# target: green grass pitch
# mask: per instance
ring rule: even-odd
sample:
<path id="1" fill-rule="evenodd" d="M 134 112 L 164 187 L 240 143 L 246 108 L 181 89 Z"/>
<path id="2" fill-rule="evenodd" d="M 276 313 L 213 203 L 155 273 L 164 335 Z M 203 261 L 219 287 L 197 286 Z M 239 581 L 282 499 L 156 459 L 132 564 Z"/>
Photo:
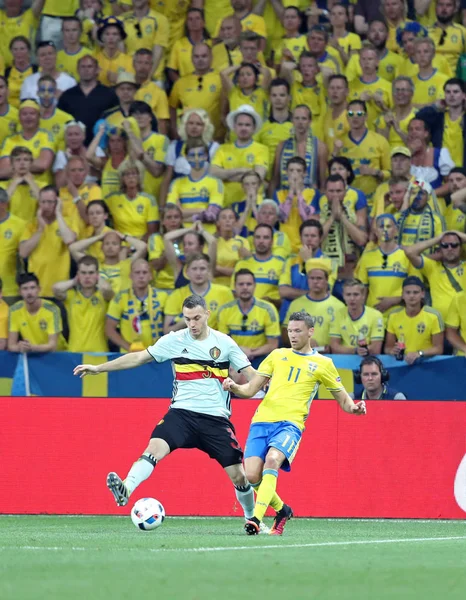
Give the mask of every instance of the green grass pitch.
<path id="1" fill-rule="evenodd" d="M 244 535 L 240 518 L 167 518 L 161 528 L 153 532 L 139 532 L 127 517 L 1 516 L 0 521 L 0 600 L 7 600 L 111 600 L 231 600 L 369 599 L 373 600 L 466 599 L 466 521 L 338 520 L 316 519 L 295 519 L 289 522 L 284 537 Z"/>

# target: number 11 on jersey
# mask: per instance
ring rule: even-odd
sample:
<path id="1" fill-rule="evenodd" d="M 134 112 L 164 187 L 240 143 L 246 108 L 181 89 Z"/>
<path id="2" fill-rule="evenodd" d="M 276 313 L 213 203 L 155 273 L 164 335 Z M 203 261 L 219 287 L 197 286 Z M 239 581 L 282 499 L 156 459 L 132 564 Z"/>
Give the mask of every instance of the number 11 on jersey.
<path id="1" fill-rule="evenodd" d="M 292 381 L 295 383 L 296 383 L 298 379 L 301 372 L 301 368 L 297 368 L 293 380 L 293 376 L 295 368 L 294 366 L 291 366 L 288 378 L 288 381 Z"/>

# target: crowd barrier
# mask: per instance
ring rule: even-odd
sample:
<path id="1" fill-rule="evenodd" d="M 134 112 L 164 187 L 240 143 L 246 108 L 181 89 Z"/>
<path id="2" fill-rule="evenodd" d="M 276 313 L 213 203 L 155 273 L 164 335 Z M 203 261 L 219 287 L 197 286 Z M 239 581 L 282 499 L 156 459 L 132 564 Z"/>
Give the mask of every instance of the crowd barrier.
<path id="1" fill-rule="evenodd" d="M 119 356 L 118 354 L 87 354 L 65 353 L 19 355 L 0 351 L 0 395 L 26 396 L 113 397 L 171 397 L 173 377 L 170 363 L 156 364 L 155 362 L 140 367 L 136 370 L 116 372 L 81 379 L 73 376 L 73 368 L 80 363 L 90 363 L 97 364 Z M 411 400 L 466 400 L 466 386 L 463 378 L 466 373 L 466 357 L 443 356 L 421 361 L 411 366 L 397 361 L 392 356 L 380 356 L 390 374 L 390 385 L 403 393 Z M 360 358 L 356 356 L 331 355 L 337 367 L 343 383 L 350 393 L 355 389 L 353 374 L 360 364 Z M 322 398 L 332 397 L 322 386 L 317 397 Z"/>
<path id="2" fill-rule="evenodd" d="M 343 412 L 334 401 L 316 400 L 313 404 L 304 437 L 290 473 L 280 473 L 278 491 L 293 508 L 297 516 L 336 517 L 464 519 L 466 515 L 466 403 L 428 401 L 368 401 L 368 414 L 364 417 L 354 417 Z M 107 473 L 113 469 L 124 476 L 131 465 L 144 449 L 153 428 L 169 406 L 169 399 L 113 398 L 39 398 L 9 397 L 0 399 L 0 455 L 1 459 L 0 480 L 0 513 L 29 514 L 129 514 L 129 508 L 117 509 L 105 483 Z M 179 450 L 157 465 L 154 474 L 135 491 L 133 500 L 146 496 L 157 497 L 164 505 L 168 515 L 242 515 L 231 484 L 219 465 L 197 450 Z M 240 442 L 244 445 L 250 421 L 258 402 L 254 400 L 233 400 L 233 419 Z"/>

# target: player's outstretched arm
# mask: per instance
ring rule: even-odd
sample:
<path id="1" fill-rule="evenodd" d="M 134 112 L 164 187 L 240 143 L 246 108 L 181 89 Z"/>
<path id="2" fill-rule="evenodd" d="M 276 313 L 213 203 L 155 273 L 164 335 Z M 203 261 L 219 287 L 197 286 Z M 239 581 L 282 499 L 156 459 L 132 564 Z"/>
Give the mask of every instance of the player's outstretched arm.
<path id="1" fill-rule="evenodd" d="M 254 396 L 265 384 L 268 380 L 268 378 L 264 376 L 260 375 L 256 373 L 247 384 L 236 384 L 231 378 L 227 377 L 223 383 L 223 389 L 232 392 L 236 396 L 243 398 L 250 398 Z"/>
<path id="2" fill-rule="evenodd" d="M 345 389 L 341 389 L 343 390 L 333 391 L 332 394 L 339 404 L 342 409 L 349 414 L 362 415 L 366 415 L 366 405 L 364 401 L 360 401 L 355 403 L 352 399 L 348 394 Z"/>
<path id="3" fill-rule="evenodd" d="M 76 366 L 73 371 L 73 374 L 81 378 L 87 375 L 96 375 L 105 372 L 117 371 L 134 368 L 152 361 L 153 359 L 147 350 L 142 350 L 144 351 L 129 353 L 124 355 L 114 360 L 98 365 L 85 364 Z"/>

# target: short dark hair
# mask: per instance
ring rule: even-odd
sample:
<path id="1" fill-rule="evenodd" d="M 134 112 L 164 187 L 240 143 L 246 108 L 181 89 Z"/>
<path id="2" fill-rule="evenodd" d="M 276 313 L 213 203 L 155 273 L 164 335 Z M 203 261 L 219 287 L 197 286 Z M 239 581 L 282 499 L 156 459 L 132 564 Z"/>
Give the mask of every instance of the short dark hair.
<path id="1" fill-rule="evenodd" d="M 454 167 L 449 173 L 447 177 L 452 174 L 459 173 L 466 177 L 466 169 L 465 169 L 462 167 Z M 14 153 L 14 150 L 13 151 Z"/>
<path id="2" fill-rule="evenodd" d="M 328 85 L 334 80 L 340 79 L 345 82 L 346 87 L 349 87 L 349 83 L 347 78 L 345 75 L 341 74 L 332 74 L 328 79 Z M 344 5 L 339 5 L 342 6 Z"/>
<path id="3" fill-rule="evenodd" d="M 290 93 L 290 85 L 288 81 L 286 79 L 277 77 L 279 78 L 274 78 L 271 82 L 269 86 L 269 90 L 270 90 L 274 87 L 284 86 L 287 90 L 288 94 Z M 293 7 L 289 7 L 287 8 L 291 8 Z"/>
<path id="4" fill-rule="evenodd" d="M 30 273 L 28 272 L 26 273 L 22 273 L 18 275 L 17 279 L 17 283 L 19 287 L 26 284 L 31 282 L 35 282 L 40 287 L 40 283 L 38 278 L 34 273 Z"/>
<path id="5" fill-rule="evenodd" d="M 309 219 L 305 221 L 300 225 L 299 231 L 300 237 L 302 234 L 304 229 L 310 227 L 314 227 L 318 229 L 320 237 L 324 236 L 323 235 L 323 227 L 319 220 L 313 219 Z"/>
<path id="6" fill-rule="evenodd" d="M 99 264 L 98 261 L 96 257 L 89 255 L 88 255 L 81 257 L 77 262 L 77 268 L 79 269 L 80 265 L 95 266 L 95 267 L 98 272 L 99 268 Z"/>
<path id="7" fill-rule="evenodd" d="M 255 234 L 257 230 L 261 228 L 265 228 L 269 230 L 271 234 L 271 235 L 273 239 L 274 234 L 274 230 L 270 225 L 266 224 L 258 224 L 255 228 L 253 233 Z"/>
<path id="8" fill-rule="evenodd" d="M 186 308 L 191 309 L 195 308 L 199 306 L 205 310 L 207 310 L 207 305 L 205 300 L 202 296 L 195 294 L 193 294 L 189 296 L 183 301 L 182 308 Z"/>
<path id="9" fill-rule="evenodd" d="M 76 16 L 69 16 L 67 17 L 63 17 L 62 20 L 62 30 L 65 23 L 77 22 L 79 26 L 81 31 L 83 30 L 83 26 L 81 20 Z"/>
<path id="10" fill-rule="evenodd" d="M 59 191 L 57 187 L 53 185 L 45 185 L 39 192 L 39 198 L 41 197 L 43 193 L 50 192 L 54 192 L 58 199 L 59 193 Z"/>
<path id="11" fill-rule="evenodd" d="M 458 85 L 463 93 L 465 92 L 465 84 L 460 78 L 454 77 L 447 80 L 444 85 L 443 88 L 445 90 L 447 86 L 452 85 Z"/>
<path id="12" fill-rule="evenodd" d="M 342 176 L 337 174 L 333 174 L 335 175 L 331 175 L 327 178 L 326 185 L 329 183 L 334 182 L 342 182 L 345 187 L 346 187 L 346 184 Z"/>
<path id="13" fill-rule="evenodd" d="M 10 42 L 9 46 L 10 52 L 12 47 L 12 46 L 15 42 L 20 41 L 24 43 L 27 47 L 29 52 L 32 49 L 30 41 L 24 36 L 15 36 Z"/>
<path id="14" fill-rule="evenodd" d="M 290 315 L 289 320 L 290 321 L 297 321 L 304 322 L 309 329 L 314 328 L 315 324 L 315 318 L 310 315 L 305 311 L 298 311 L 300 312 L 295 312 Z"/>
<path id="15" fill-rule="evenodd" d="M 361 373 L 364 366 L 375 365 L 377 366 L 381 374 L 384 367 L 382 361 L 376 357 L 374 356 L 369 356 L 371 355 L 364 357 L 360 364 L 359 370 L 360 372 Z"/>
<path id="16" fill-rule="evenodd" d="M 357 105 L 358 105 L 362 106 L 365 112 L 367 113 L 367 105 L 365 101 L 360 99 L 354 99 L 349 102 L 347 106 L 347 110 L 350 110 L 352 106 Z"/>
<path id="17" fill-rule="evenodd" d="M 192 263 L 200 260 L 204 260 L 206 262 L 210 265 L 210 258 L 207 254 L 203 253 L 199 252 L 201 253 L 196 253 L 189 257 L 186 262 L 186 266 L 188 267 L 192 265 Z"/>
<path id="18" fill-rule="evenodd" d="M 147 102 L 138 100 L 132 102 L 129 108 L 129 114 L 130 116 L 136 113 L 143 114 L 148 114 L 152 116 L 154 115 L 150 106 Z"/>
<path id="19" fill-rule="evenodd" d="M 95 205 L 101 206 L 105 213 L 109 215 L 110 213 L 109 208 L 107 204 L 104 200 L 97 200 L 97 199 L 89 202 L 86 207 L 86 212 L 88 212 L 91 206 L 97 206 Z"/>
<path id="20" fill-rule="evenodd" d="M 143 55 L 153 57 L 152 51 L 146 48 L 139 48 L 134 54 L 134 56 L 139 56 Z"/>
<path id="21" fill-rule="evenodd" d="M 303 167 L 305 173 L 307 167 L 306 162 L 303 158 L 299 156 L 296 156 L 289 159 L 286 164 L 286 169 L 288 169 L 290 165 L 295 164 L 297 164 Z"/>
<path id="22" fill-rule="evenodd" d="M 308 111 L 308 116 L 312 121 L 312 111 L 310 107 L 308 105 L 304 104 L 299 104 L 295 106 L 292 112 L 294 113 L 297 109 L 304 109 Z"/>
<path id="23" fill-rule="evenodd" d="M 254 274 L 249 269 L 245 268 L 240 268 L 234 275 L 234 282 L 236 283 L 238 277 L 243 275 L 247 275 L 252 276 L 252 277 L 255 283 L 255 280 L 256 282 Z"/>
<path id="24" fill-rule="evenodd" d="M 355 177 L 353 169 L 350 161 L 347 157 L 343 156 L 338 156 L 332 158 L 328 163 L 328 172 L 330 173 L 331 169 L 334 164 L 339 164 L 343 166 L 347 170 L 349 174 L 348 176 L 347 183 L 349 186 L 354 181 Z"/>

